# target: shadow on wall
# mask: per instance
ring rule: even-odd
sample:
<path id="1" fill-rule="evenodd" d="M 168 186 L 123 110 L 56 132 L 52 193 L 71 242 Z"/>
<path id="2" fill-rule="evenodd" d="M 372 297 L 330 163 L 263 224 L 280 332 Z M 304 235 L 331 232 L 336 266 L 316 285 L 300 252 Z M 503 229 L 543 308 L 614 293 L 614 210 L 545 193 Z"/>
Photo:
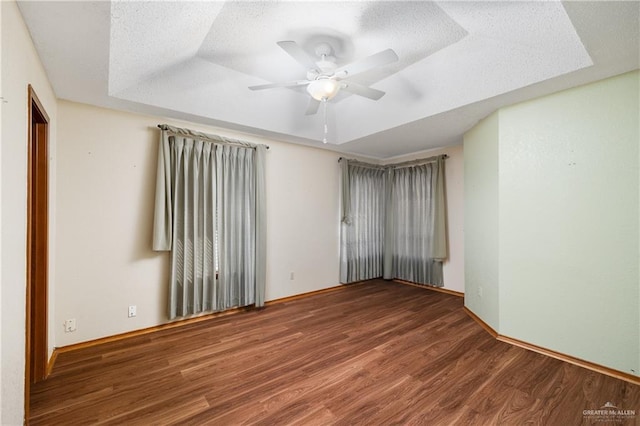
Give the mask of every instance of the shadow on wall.
<path id="1" fill-rule="evenodd" d="M 140 186 L 140 192 L 136 198 L 138 204 L 125 207 L 136 213 L 136 228 L 139 234 L 132 246 L 131 260 L 135 261 L 156 258 L 160 256 L 166 257 L 166 265 L 169 261 L 168 252 L 154 252 L 152 249 L 152 242 L 154 215 L 155 194 L 157 159 L 159 146 L 157 138 L 157 133 L 152 131 L 145 143 L 145 155 L 141 163 L 133 163 L 132 167 L 138 169 L 138 175 L 144 184 Z"/>

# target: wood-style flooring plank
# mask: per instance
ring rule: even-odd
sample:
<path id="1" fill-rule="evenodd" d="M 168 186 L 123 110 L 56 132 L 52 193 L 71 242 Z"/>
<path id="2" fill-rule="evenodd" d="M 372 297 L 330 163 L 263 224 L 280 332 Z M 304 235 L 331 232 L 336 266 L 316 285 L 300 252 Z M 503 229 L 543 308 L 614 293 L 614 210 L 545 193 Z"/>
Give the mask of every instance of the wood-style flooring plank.
<path id="1" fill-rule="evenodd" d="M 583 416 L 583 409 L 599 409 L 608 401 L 621 408 L 638 412 L 638 417 L 626 420 L 629 425 L 640 421 L 640 387 L 493 339 L 463 311 L 462 298 L 407 285 L 377 280 L 290 301 L 108 343 L 60 353 L 50 379 L 32 386 L 31 403 L 31 425 L 454 425 L 560 425 L 589 424 L 591 420 Z"/>

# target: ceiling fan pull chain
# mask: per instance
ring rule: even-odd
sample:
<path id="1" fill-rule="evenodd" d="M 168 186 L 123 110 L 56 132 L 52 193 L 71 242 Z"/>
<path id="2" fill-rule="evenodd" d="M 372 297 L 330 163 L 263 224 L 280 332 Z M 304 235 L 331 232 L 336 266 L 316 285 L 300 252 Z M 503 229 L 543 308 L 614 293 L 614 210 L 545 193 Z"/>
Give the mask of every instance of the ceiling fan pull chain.
<path id="1" fill-rule="evenodd" d="M 323 101 L 324 117 L 324 132 L 323 143 L 327 143 L 328 126 L 327 125 L 327 99 L 325 98 L 324 97 L 322 103 Z"/>

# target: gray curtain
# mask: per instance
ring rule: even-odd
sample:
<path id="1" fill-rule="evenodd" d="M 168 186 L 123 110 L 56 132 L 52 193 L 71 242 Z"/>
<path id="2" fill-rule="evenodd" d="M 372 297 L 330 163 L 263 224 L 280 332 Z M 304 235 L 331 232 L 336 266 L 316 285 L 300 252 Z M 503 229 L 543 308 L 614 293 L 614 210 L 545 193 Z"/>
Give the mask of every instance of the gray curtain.
<path id="1" fill-rule="evenodd" d="M 447 257 L 446 221 L 444 185 L 444 156 L 423 160 L 417 164 L 384 166 L 369 165 L 345 159 L 341 160 L 342 192 L 341 258 L 341 282 L 346 283 L 380 277 L 387 279 L 396 278 L 422 284 L 443 286 L 442 263 Z"/>
<path id="2" fill-rule="evenodd" d="M 341 273 L 340 282 L 347 283 L 364 280 L 382 276 L 383 266 L 383 260 L 386 174 L 383 169 L 351 165 L 348 160 L 343 160 L 341 164 L 342 172 L 342 199 L 341 260 Z"/>
<path id="3" fill-rule="evenodd" d="M 439 208 L 443 205 L 437 201 L 439 169 L 437 162 L 395 169 L 391 193 L 391 203 L 392 217 L 391 226 L 388 230 L 391 242 L 392 269 L 389 275 L 395 278 L 417 283 L 443 286 L 442 267 L 442 261 L 446 256 L 436 252 L 436 248 L 442 247 L 441 242 L 436 241 L 436 234 L 444 236 L 444 232 L 440 232 L 437 225 L 444 225 L 437 222 Z"/>
<path id="4" fill-rule="evenodd" d="M 248 144 L 229 144 L 212 136 L 163 125 L 161 133 L 156 186 L 153 250 L 171 251 L 171 270 L 169 288 L 169 319 L 209 311 L 219 311 L 238 306 L 263 305 L 266 269 L 265 248 L 264 146 L 255 146 Z"/>

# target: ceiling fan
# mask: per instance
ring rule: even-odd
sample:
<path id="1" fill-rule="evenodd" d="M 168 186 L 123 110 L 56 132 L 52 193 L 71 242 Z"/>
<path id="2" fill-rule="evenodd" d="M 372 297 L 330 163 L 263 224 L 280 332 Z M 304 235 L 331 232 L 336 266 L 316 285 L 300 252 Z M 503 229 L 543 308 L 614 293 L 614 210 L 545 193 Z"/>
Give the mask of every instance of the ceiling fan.
<path id="1" fill-rule="evenodd" d="M 332 49 L 328 43 L 319 43 L 314 51 L 319 58 L 314 58 L 310 55 L 299 45 L 293 41 L 280 41 L 276 43 L 287 53 L 307 70 L 306 79 L 287 82 L 250 86 L 249 90 L 257 90 L 305 86 L 311 98 L 305 114 L 310 115 L 317 113 L 320 103 L 325 103 L 335 97 L 340 90 L 344 90 L 354 94 L 374 100 L 381 99 L 385 92 L 349 80 L 349 78 L 369 70 L 389 64 L 398 60 L 397 54 L 391 49 L 387 49 L 362 59 L 340 67 L 336 65 L 336 59 L 331 55 Z"/>

